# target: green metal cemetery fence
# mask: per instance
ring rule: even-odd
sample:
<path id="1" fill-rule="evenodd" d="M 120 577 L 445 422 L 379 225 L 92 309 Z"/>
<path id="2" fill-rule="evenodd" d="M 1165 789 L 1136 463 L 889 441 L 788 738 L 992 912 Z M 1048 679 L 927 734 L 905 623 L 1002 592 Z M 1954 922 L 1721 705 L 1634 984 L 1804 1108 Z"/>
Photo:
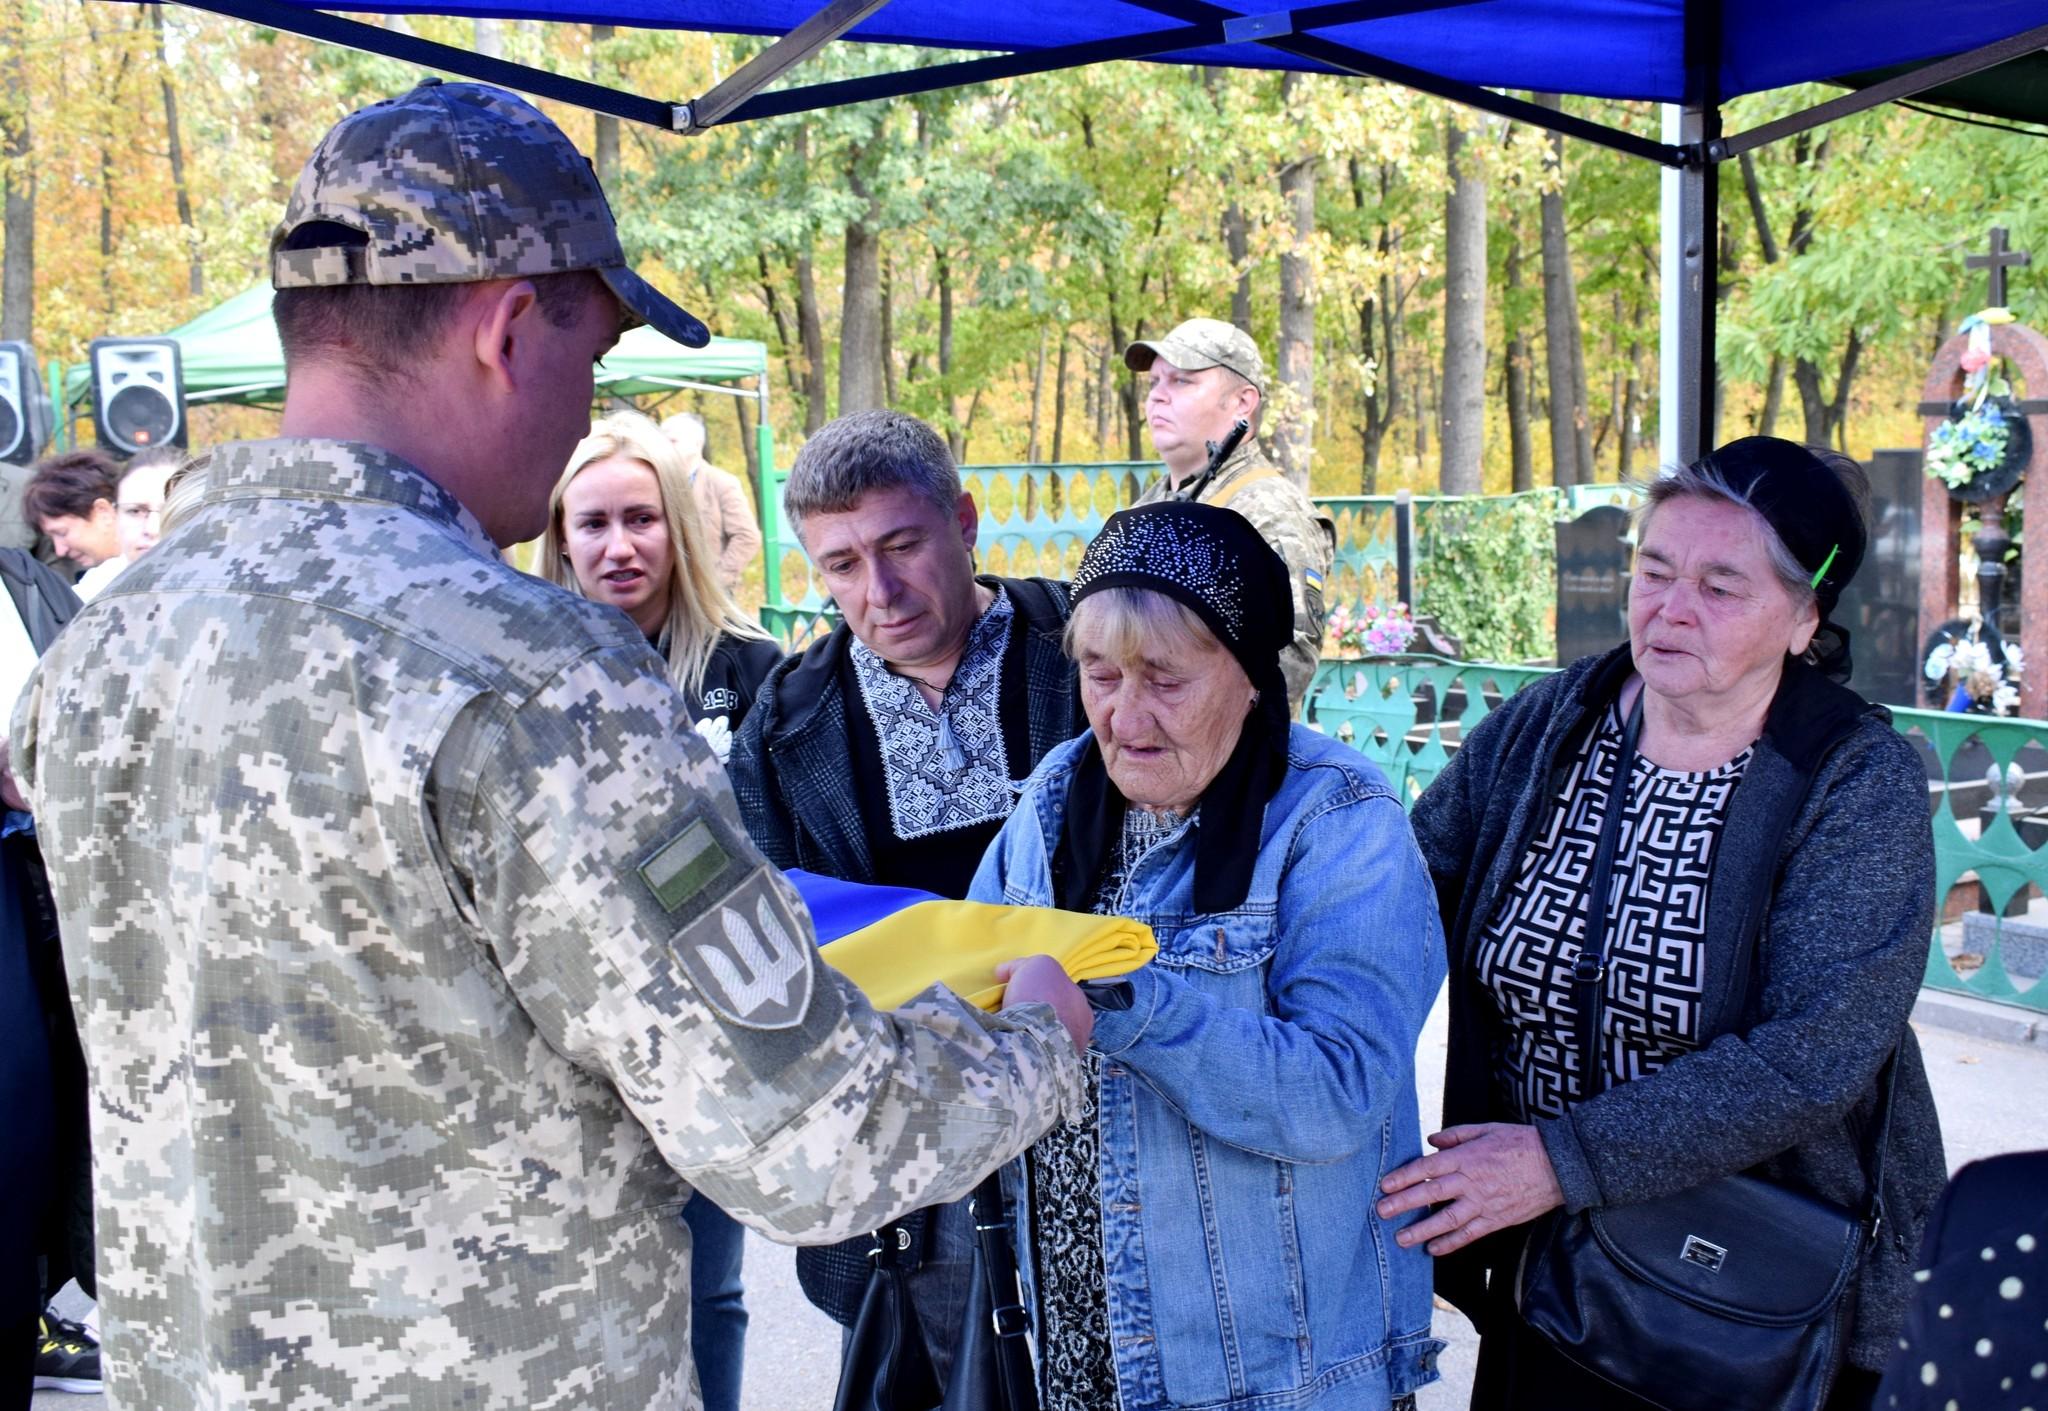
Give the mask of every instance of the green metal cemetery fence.
<path id="1" fill-rule="evenodd" d="M 2048 723 L 1894 708 L 1894 722 L 1925 760 L 1942 911 L 1931 939 L 1925 983 L 1932 988 L 2048 1012 L 2048 901 L 2029 911 L 2048 889 Z M 1412 802 L 1444 766 L 1462 735 L 1503 699 L 1549 672 L 1549 666 L 1473 663 L 1417 656 L 1363 661 L 1326 660 L 1311 687 L 1304 715 L 1311 724 L 1359 748 L 1384 769 L 1405 802 Z M 1617 486 L 1586 486 L 1493 497 L 1333 497 L 1319 500 L 1337 521 L 1338 545 L 1327 601 L 1356 607 L 1408 598 L 1420 612 L 1429 612 L 1429 570 L 1435 524 L 1469 526 L 1474 516 L 1544 513 L 1552 520 L 1568 519 L 1597 504 L 1629 504 L 1630 492 Z M 1156 462 L 964 466 L 961 473 L 981 512 L 980 559 L 986 572 L 1067 577 L 1104 519 L 1131 500 L 1157 470 Z M 831 620 L 831 609 L 780 509 L 784 471 L 766 476 L 773 514 L 766 544 L 766 626 L 797 648 Z M 1555 572 L 1533 562 L 1532 574 Z"/>
<path id="2" fill-rule="evenodd" d="M 1540 512 L 1553 520 L 1570 518 L 1597 504 L 1631 504 L 1633 492 L 1617 485 L 1549 488 L 1508 496 L 1382 496 L 1318 498 L 1337 525 L 1337 551 L 1325 595 L 1330 606 L 1347 603 L 1354 609 L 1406 600 L 1419 612 L 1428 612 L 1427 584 L 1434 530 L 1439 521 L 1469 524 L 1472 518 Z M 1109 515 L 1126 506 L 1160 470 L 1156 461 L 992 465 L 962 466 L 963 486 L 974 496 L 981 515 L 980 556 L 983 571 L 1010 576 L 1066 577 Z M 792 647 L 801 646 L 830 619 L 831 607 L 781 509 L 786 470 L 767 473 L 765 501 L 772 511 L 764 546 L 764 624 Z"/>
<path id="3" fill-rule="evenodd" d="M 1923 982 L 1931 988 L 2048 1012 L 2048 901 L 2029 909 L 2048 889 L 2048 722 L 1892 708 L 1894 726 L 1918 749 L 1926 765 L 1940 907 Z M 1548 673 L 1549 668 L 1461 662 L 1417 656 L 1404 658 L 1324 662 L 1310 688 L 1304 711 L 1309 724 L 1359 748 L 1385 771 L 1405 804 L 1412 803 L 1444 767 L 1462 736 L 1505 698 Z"/>

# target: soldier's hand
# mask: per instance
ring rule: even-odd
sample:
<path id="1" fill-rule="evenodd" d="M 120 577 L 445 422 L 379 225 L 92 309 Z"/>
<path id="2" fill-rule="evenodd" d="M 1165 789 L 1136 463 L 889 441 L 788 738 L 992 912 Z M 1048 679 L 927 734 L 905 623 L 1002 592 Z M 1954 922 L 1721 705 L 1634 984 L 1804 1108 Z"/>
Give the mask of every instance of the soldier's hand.
<path id="1" fill-rule="evenodd" d="M 1056 960 L 1041 954 L 999 964 L 995 971 L 996 977 L 1007 983 L 1002 1002 L 1004 1007 L 1035 1002 L 1047 1003 L 1051 1006 L 1079 1050 L 1086 1051 L 1093 1027 L 1093 1011 L 1085 996 Z"/>

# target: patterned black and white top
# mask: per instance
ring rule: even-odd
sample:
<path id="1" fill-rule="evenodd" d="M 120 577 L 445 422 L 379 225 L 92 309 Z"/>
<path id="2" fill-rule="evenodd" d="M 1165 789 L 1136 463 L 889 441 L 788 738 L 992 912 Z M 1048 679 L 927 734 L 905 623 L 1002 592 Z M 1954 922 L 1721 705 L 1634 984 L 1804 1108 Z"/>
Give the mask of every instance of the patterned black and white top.
<path id="1" fill-rule="evenodd" d="M 1610 1084 L 1653 1073 L 1700 1043 L 1708 890 L 1713 856 L 1732 796 L 1753 751 L 1747 750 L 1716 770 L 1689 772 L 1660 769 L 1637 754 L 1615 855 L 1606 950 L 1608 961 L 1602 1049 Z M 1495 1057 L 1504 1095 L 1524 1120 L 1561 1115 L 1583 1095 L 1574 1032 L 1577 1013 L 1571 970 L 1584 933 L 1591 868 L 1622 737 L 1622 719 L 1614 707 L 1582 748 L 1521 861 L 1518 874 L 1483 932 L 1477 971 L 1505 1022 L 1506 1049 Z"/>
<path id="2" fill-rule="evenodd" d="M 856 638 L 849 655 L 865 706 L 879 739 L 892 832 L 905 840 L 1006 820 L 1015 801 L 998 701 L 1003 663 L 1015 613 L 1006 589 L 997 584 L 994 601 L 972 627 L 961 658 L 935 711 L 912 680 L 891 671 L 884 659 Z"/>
<path id="3" fill-rule="evenodd" d="M 1090 1052 L 1084 1107 L 1074 1122 L 1053 1127 L 1031 1150 L 1028 1160 L 1030 1212 L 1040 1318 L 1041 1411 L 1117 1411 L 1118 1395 L 1110 1344 L 1100 1196 L 1099 1135 L 1096 1120 L 1100 1081 L 1100 1057 Z M 1095 914 L 1113 914 L 1125 881 L 1140 859 L 1179 829 L 1187 817 L 1132 808 L 1126 812 L 1123 828 L 1099 886 L 1093 908 Z"/>

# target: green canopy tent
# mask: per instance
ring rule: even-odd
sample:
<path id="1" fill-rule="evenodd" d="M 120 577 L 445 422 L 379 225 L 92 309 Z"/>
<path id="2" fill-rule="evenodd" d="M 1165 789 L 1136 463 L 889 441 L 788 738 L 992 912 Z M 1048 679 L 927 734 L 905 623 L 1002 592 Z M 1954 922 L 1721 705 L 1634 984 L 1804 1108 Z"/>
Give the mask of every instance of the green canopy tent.
<path id="1" fill-rule="evenodd" d="M 283 356 L 270 314 L 271 289 L 259 284 L 165 334 L 179 343 L 185 397 L 188 405 L 211 403 L 275 406 L 282 402 L 285 379 Z M 599 394 L 615 397 L 665 396 L 679 390 L 701 390 L 756 400 L 761 465 L 773 465 L 767 401 L 769 383 L 765 345 L 757 341 L 714 337 L 704 349 L 687 348 L 644 326 L 629 331 L 597 368 L 596 385 Z M 90 365 L 77 363 L 64 370 L 63 382 L 66 417 L 91 399 Z M 750 379 L 750 388 L 733 385 Z"/>

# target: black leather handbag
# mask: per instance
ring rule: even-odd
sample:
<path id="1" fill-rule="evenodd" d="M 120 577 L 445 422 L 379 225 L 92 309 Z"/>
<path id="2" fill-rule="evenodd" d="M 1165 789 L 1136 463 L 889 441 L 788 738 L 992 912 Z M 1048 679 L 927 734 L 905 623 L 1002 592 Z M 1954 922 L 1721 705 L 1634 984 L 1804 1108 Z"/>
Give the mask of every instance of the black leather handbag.
<path id="1" fill-rule="evenodd" d="M 1819 1411 L 1844 1361 L 1855 1300 L 1847 1295 L 1864 1252 L 1876 1234 L 1896 1070 L 1896 1050 L 1882 1074 L 1869 1201 L 1856 1213 L 1752 1174 L 1734 1174 L 1658 1199 L 1571 1215 L 1559 1210 L 1536 1222 L 1526 1240 L 1515 1286 L 1522 1319 L 1572 1362 L 1639 1398 L 1670 1411 Z M 1611 869 L 1641 722 L 1640 698 L 1628 720 L 1594 860 L 1584 944 L 1574 966 L 1580 1072 L 1591 1096 L 1606 1087 L 1599 1041 L 1605 986 L 1604 954 Z M 1754 930 L 1741 945 L 1729 1015 L 1743 1013 Z"/>
<path id="2" fill-rule="evenodd" d="M 833 1411 L 936 1411 L 941 1396 L 907 1282 L 907 1256 L 913 1240 L 903 1228 L 893 1224 L 875 1234 L 874 1265 L 846 1344 Z"/>
<path id="3" fill-rule="evenodd" d="M 991 1174 L 976 1189 L 968 1203 L 976 1234 L 973 1274 L 959 1315 L 961 1331 L 945 1389 L 939 1388 L 908 1284 L 909 1249 L 916 1240 L 899 1225 L 887 1226 L 875 1236 L 874 1264 L 843 1358 L 834 1411 L 1037 1411 L 1036 1384 L 1026 1336 L 1028 1321 L 1020 1299 L 1017 1266 L 1009 1241 L 999 1174 Z"/>

